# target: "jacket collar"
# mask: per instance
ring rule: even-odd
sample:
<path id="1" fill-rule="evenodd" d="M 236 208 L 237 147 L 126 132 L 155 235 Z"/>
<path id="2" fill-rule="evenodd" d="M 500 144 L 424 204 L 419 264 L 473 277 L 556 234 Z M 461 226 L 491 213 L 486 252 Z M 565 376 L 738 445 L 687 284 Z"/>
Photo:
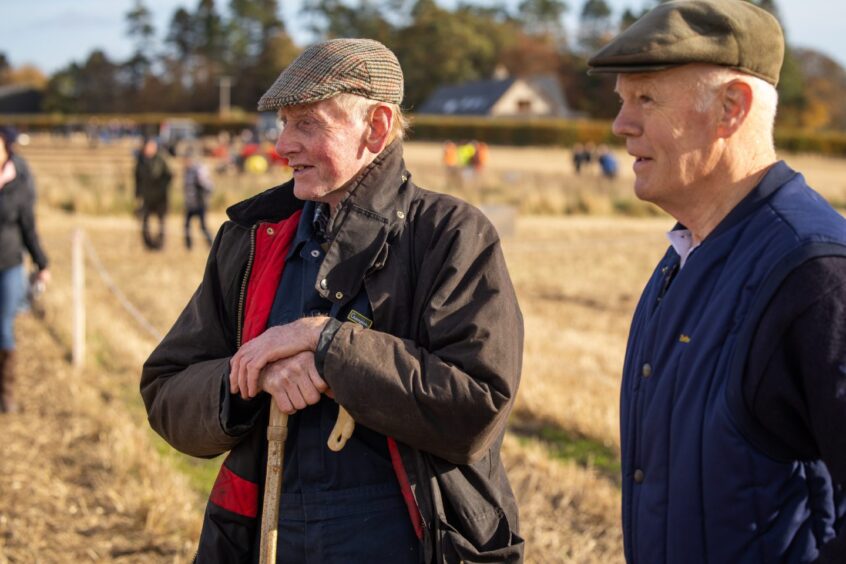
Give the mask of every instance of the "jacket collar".
<path id="1" fill-rule="evenodd" d="M 762 205 L 785 184 L 795 177 L 798 173 L 792 169 L 783 161 L 778 161 L 766 172 L 758 184 L 720 223 L 709 237 L 716 237 L 740 223 Z"/>
<path id="2" fill-rule="evenodd" d="M 330 232 L 334 232 L 344 221 L 343 217 L 353 208 L 375 214 L 384 219 L 386 223 L 396 225 L 408 211 L 410 198 L 400 198 L 401 187 L 411 176 L 405 169 L 401 141 L 394 141 L 369 165 L 352 180 L 350 189 L 340 204 L 334 220 L 329 227 Z M 305 202 L 295 197 L 293 191 L 294 182 L 291 180 L 231 206 L 225 212 L 233 222 L 249 227 L 258 222 L 278 222 L 304 207 Z"/>
<path id="3" fill-rule="evenodd" d="M 401 142 L 395 141 L 384 150 L 354 181 L 345 199 L 341 202 L 329 228 L 330 238 L 325 258 L 319 270 L 315 288 L 321 296 L 334 302 L 344 303 L 357 294 L 367 273 L 382 267 L 386 259 L 390 241 L 404 228 L 416 190 L 404 165 Z"/>
<path id="4" fill-rule="evenodd" d="M 792 169 L 783 161 L 779 161 L 770 167 L 756 187 L 742 200 L 728 214 L 706 238 L 706 240 L 715 238 L 729 230 L 740 223 L 762 205 L 785 184 L 795 177 L 798 173 Z M 673 228 L 673 231 L 687 228 L 678 222 Z"/>
<path id="5" fill-rule="evenodd" d="M 321 296 L 334 302 L 344 303 L 356 295 L 366 274 L 383 266 L 386 259 L 389 243 L 404 227 L 416 190 L 405 167 L 401 141 L 394 141 L 352 181 L 346 196 L 341 202 L 328 230 L 330 234 L 326 255 L 319 271 L 315 288 Z M 277 222 L 289 217 L 306 203 L 293 195 L 293 180 L 229 207 L 226 211 L 230 219 L 241 226 L 250 227 L 259 222 Z"/>
<path id="6" fill-rule="evenodd" d="M 293 180 L 291 180 L 231 206 L 226 211 L 228 217 L 235 223 L 248 228 L 257 223 L 265 221 L 275 223 L 289 217 L 298 210 L 302 209 L 305 202 L 296 198 L 293 192 Z"/>
<path id="7" fill-rule="evenodd" d="M 406 171 L 403 159 L 403 148 L 401 142 L 395 140 L 384 151 L 353 180 L 347 193 L 339 205 L 333 220 L 329 226 L 329 232 L 335 236 L 354 210 L 376 215 L 387 224 L 394 225 L 401 223 L 408 211 L 409 199 L 402 198 L 405 192 L 402 188 L 411 175 Z"/>

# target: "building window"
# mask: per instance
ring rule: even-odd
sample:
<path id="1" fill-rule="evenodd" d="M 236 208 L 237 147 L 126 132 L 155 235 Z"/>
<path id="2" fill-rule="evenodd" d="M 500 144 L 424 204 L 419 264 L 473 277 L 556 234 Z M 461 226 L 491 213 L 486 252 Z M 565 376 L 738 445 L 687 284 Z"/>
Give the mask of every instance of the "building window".
<path id="1" fill-rule="evenodd" d="M 527 99 L 521 99 L 517 101 L 517 110 L 519 114 L 527 114 L 531 113 L 531 109 L 532 104 L 531 100 Z"/>

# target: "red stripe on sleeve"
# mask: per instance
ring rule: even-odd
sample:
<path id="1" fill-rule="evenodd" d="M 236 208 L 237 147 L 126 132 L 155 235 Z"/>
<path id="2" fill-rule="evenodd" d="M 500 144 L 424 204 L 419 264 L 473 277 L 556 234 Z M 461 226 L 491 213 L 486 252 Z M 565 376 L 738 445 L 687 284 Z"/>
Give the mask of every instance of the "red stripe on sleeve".
<path id="1" fill-rule="evenodd" d="M 257 518 L 259 488 L 257 484 L 243 478 L 231 471 L 223 463 L 220 470 L 210 495 L 209 500 L 216 505 L 234 513 L 251 518 Z"/>

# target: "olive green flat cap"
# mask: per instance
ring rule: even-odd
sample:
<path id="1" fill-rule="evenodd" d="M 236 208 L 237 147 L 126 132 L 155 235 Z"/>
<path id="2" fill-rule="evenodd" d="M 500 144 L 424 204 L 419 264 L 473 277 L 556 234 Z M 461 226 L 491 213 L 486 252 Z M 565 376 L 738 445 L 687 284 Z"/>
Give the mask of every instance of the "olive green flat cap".
<path id="1" fill-rule="evenodd" d="M 379 101 L 400 104 L 403 97 L 403 74 L 395 54 L 377 40 L 343 38 L 325 41 L 309 47 L 283 71 L 271 87 L 261 98 L 258 104 L 258 111 L 275 111 L 282 107 L 318 102 L 342 93 L 348 93 Z"/>
<path id="2" fill-rule="evenodd" d="M 732 68 L 762 79 L 772 84 L 777 85 L 784 54 L 784 35 L 778 20 L 768 12 L 744 0 L 676 0 L 659 5 L 643 16 L 588 60 L 589 74 L 651 72 L 693 63 L 713 64 Z"/>

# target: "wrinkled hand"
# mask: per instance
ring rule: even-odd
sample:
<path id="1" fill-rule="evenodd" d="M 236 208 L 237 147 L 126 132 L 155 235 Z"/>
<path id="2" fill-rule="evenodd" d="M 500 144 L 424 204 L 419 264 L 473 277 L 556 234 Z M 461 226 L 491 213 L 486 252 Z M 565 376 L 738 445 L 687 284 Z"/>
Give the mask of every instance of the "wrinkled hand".
<path id="1" fill-rule="evenodd" d="M 327 317 L 306 317 L 285 325 L 271 327 L 263 333 L 242 346 L 230 361 L 230 389 L 233 394 L 238 393 L 245 399 L 253 398 L 261 391 L 259 381 L 261 372 L 268 364 L 293 357 L 303 352 L 312 352 L 316 349 L 320 334 L 328 319 Z"/>
<path id="2" fill-rule="evenodd" d="M 328 390 L 328 385 L 318 374 L 314 360 L 314 352 L 302 352 L 291 357 L 269 363 L 261 371 L 259 379 L 259 386 L 262 390 L 270 394 L 281 412 L 291 415 L 297 411 L 319 402 L 322 394 Z"/>

